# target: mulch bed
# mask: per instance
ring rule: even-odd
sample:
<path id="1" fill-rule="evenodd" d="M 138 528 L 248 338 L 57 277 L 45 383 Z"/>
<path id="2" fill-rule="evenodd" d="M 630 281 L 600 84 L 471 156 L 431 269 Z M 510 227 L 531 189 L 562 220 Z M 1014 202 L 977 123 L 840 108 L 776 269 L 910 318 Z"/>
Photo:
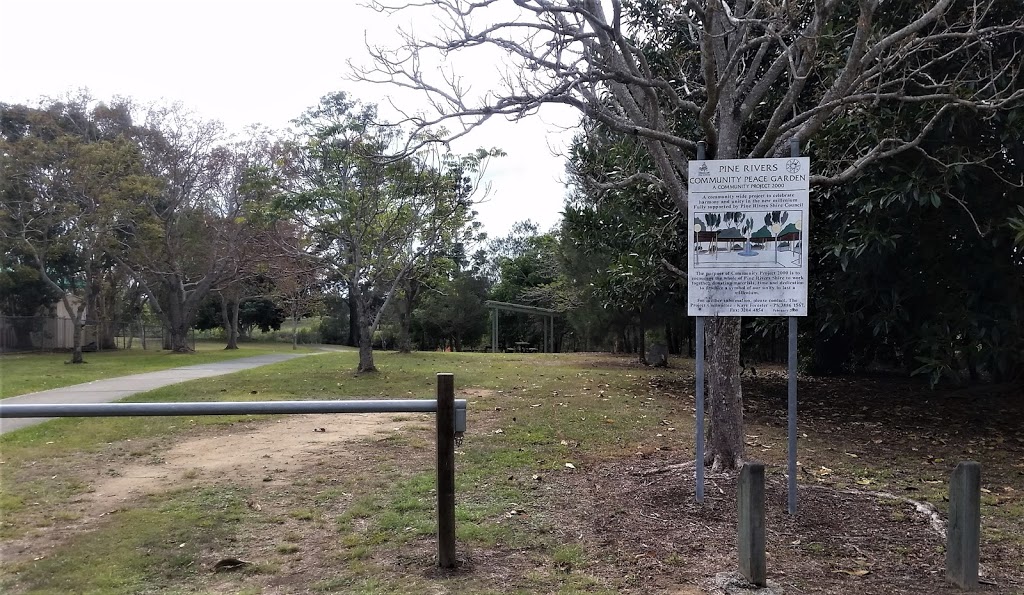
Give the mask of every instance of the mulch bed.
<path id="1" fill-rule="evenodd" d="M 645 593 L 668 593 L 704 582 L 717 573 L 737 570 L 735 538 L 736 517 L 735 478 L 724 474 L 708 475 L 705 504 L 694 502 L 694 474 L 692 468 L 642 476 L 641 472 L 679 461 L 678 459 L 609 462 L 585 474 L 565 474 L 558 478 L 556 492 L 561 494 L 566 506 L 579 512 L 558 518 L 567 540 L 577 539 L 593 547 L 588 552 L 595 563 L 586 570 L 595 575 L 628 580 L 624 592 Z M 766 478 L 767 546 L 768 578 L 789 593 L 852 594 L 913 594 L 928 595 L 961 592 L 944 581 L 944 540 L 930 525 L 929 520 L 908 503 L 883 499 L 868 493 L 851 494 L 825 486 L 800 486 L 798 515 L 787 515 L 785 477 L 771 472 Z M 984 579 L 997 584 L 981 586 L 984 593 L 1021 593 L 1024 586 L 1014 551 L 983 543 L 981 555 Z"/>

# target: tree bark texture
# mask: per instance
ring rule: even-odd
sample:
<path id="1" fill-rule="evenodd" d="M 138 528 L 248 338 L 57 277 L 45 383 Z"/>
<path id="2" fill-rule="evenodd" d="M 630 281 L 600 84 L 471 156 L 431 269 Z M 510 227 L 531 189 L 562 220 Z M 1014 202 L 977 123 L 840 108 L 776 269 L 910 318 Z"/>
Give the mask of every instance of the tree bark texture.
<path id="1" fill-rule="evenodd" d="M 232 317 L 231 322 L 231 340 L 234 345 L 234 349 L 238 348 L 237 343 L 241 335 L 241 329 L 239 321 L 241 300 L 237 298 L 232 304 L 232 308 L 231 313 Z"/>
<path id="2" fill-rule="evenodd" d="M 349 333 L 347 345 L 354 347 L 359 345 L 359 317 L 357 303 L 358 288 L 349 282 L 348 298 L 347 300 L 349 308 Z"/>
<path id="3" fill-rule="evenodd" d="M 640 364 L 647 365 L 648 363 L 646 356 L 646 327 L 641 323 L 638 327 L 638 360 Z"/>
<path id="4" fill-rule="evenodd" d="M 182 305 L 175 300 L 170 300 L 165 326 L 165 348 L 171 351 L 181 353 L 187 353 L 192 351 L 188 341 L 188 337 L 189 325 L 184 313 Z"/>
<path id="5" fill-rule="evenodd" d="M 350 295 L 350 300 L 356 304 L 356 315 L 355 319 L 359 333 L 359 339 L 358 343 L 359 351 L 359 362 L 357 370 L 358 373 L 371 372 L 376 372 L 373 356 L 372 345 L 373 332 L 372 323 L 367 318 L 365 307 L 361 299 Z"/>
<path id="6" fill-rule="evenodd" d="M 712 317 L 707 319 L 708 325 L 708 399 L 711 415 L 705 460 L 715 470 L 738 468 L 742 464 L 744 453 L 742 392 L 739 371 L 741 317 Z"/>
<path id="7" fill-rule="evenodd" d="M 82 348 L 83 334 L 83 328 L 80 320 L 81 316 L 79 314 L 73 321 L 73 347 L 72 358 L 70 363 L 75 364 L 79 364 L 84 363 Z"/>
<path id="8" fill-rule="evenodd" d="M 399 325 L 399 334 L 396 347 L 397 351 L 404 353 L 411 353 L 412 349 L 411 336 L 411 300 L 408 289 L 404 296 L 396 301 L 396 313 Z"/>
<path id="9" fill-rule="evenodd" d="M 237 316 L 233 322 L 229 309 L 229 303 L 225 297 L 221 295 L 221 309 L 223 326 L 227 340 L 226 350 L 231 350 L 238 349 L 237 340 Z"/>
<path id="10" fill-rule="evenodd" d="M 120 324 L 120 312 L 122 303 L 121 294 L 118 290 L 118 278 L 113 275 L 111 271 L 106 271 L 102 276 L 103 287 L 97 297 L 94 311 L 90 312 L 90 316 L 97 322 L 96 340 L 98 348 L 102 350 L 108 350 L 117 349 L 116 338 L 116 332 Z"/>

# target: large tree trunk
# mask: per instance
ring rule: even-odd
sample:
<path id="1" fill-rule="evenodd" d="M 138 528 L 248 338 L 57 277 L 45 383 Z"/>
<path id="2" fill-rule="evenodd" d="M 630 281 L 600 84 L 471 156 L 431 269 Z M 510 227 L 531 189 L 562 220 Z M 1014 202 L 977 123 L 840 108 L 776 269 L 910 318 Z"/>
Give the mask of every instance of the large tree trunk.
<path id="1" fill-rule="evenodd" d="M 403 297 L 396 301 L 396 313 L 398 318 L 399 328 L 399 333 L 396 348 L 400 353 L 411 353 L 412 349 L 411 338 L 411 299 L 409 291 L 407 289 Z"/>
<path id="2" fill-rule="evenodd" d="M 188 340 L 188 334 L 189 328 L 185 325 L 180 323 L 173 325 L 167 331 L 167 339 L 165 342 L 169 350 L 179 353 L 189 353 L 193 351 Z"/>
<path id="3" fill-rule="evenodd" d="M 372 340 L 372 330 L 369 324 L 360 325 L 359 354 L 359 364 L 357 369 L 357 373 L 372 372 L 377 372 L 373 359 Z"/>
<path id="4" fill-rule="evenodd" d="M 297 346 L 298 342 L 297 337 L 298 336 L 299 306 L 298 297 L 293 301 L 292 308 L 292 318 L 293 334 L 292 349 L 297 351 Z"/>
<path id="5" fill-rule="evenodd" d="M 638 327 L 639 336 L 638 337 L 638 361 L 640 364 L 647 365 L 648 363 L 646 356 L 646 331 L 645 326 L 641 323 Z"/>
<path id="6" fill-rule="evenodd" d="M 221 304 L 222 322 L 225 332 L 227 340 L 226 350 L 234 350 L 238 349 L 237 338 L 238 340 L 237 323 L 237 308 L 235 311 L 235 316 L 232 318 L 228 300 L 222 295 L 220 298 Z"/>
<path id="7" fill-rule="evenodd" d="M 709 323 L 708 350 L 708 394 L 711 412 L 706 453 L 706 461 L 710 462 L 713 470 L 735 469 L 742 465 L 744 454 L 743 406 L 740 373 L 741 317 L 711 317 L 705 320 Z M 731 159 L 739 157 L 739 144 L 741 125 L 733 108 L 736 89 L 734 77 L 726 76 L 720 90 L 721 95 L 717 108 L 717 127 L 713 159 Z M 722 34 L 729 27 L 727 17 L 718 10 L 712 20 L 713 34 Z"/>
<path id="8" fill-rule="evenodd" d="M 19 349 L 24 349 L 29 350 L 34 348 L 31 334 L 35 331 L 36 317 L 11 317 L 11 324 L 15 334 L 15 347 Z"/>
<path id="9" fill-rule="evenodd" d="M 348 282 L 348 296 L 347 300 L 349 308 L 349 334 L 347 344 L 349 346 L 357 346 L 359 343 L 359 319 L 357 302 L 358 288 L 357 284 Z"/>
<path id="10" fill-rule="evenodd" d="M 359 351 L 359 362 L 357 370 L 358 373 L 371 372 L 377 372 L 373 361 L 372 340 L 372 333 L 373 335 L 372 322 L 368 318 L 362 299 L 350 294 L 350 300 L 356 304 L 356 323 L 359 330 L 359 339 L 358 343 Z"/>
<path id="11" fill-rule="evenodd" d="M 412 351 L 411 334 L 412 310 L 421 287 L 421 283 L 414 279 L 407 279 L 404 283 L 404 288 L 401 297 L 396 300 L 396 307 L 399 324 L 399 333 L 397 350 L 402 353 L 409 353 Z"/>
<path id="12" fill-rule="evenodd" d="M 75 364 L 80 364 L 84 363 L 84 360 L 82 352 L 83 328 L 82 324 L 80 322 L 80 315 L 72 321 L 73 331 L 73 345 L 72 358 L 70 363 Z"/>
<path id="13" fill-rule="evenodd" d="M 117 349 L 116 336 L 117 321 L 104 319 L 97 321 L 97 345 L 100 350 L 110 350 Z"/>
<path id="14" fill-rule="evenodd" d="M 708 324 L 708 393 L 711 415 L 706 454 L 706 460 L 714 470 L 737 468 L 743 462 L 743 414 L 742 395 L 739 371 L 741 317 L 708 317 Z"/>
<path id="15" fill-rule="evenodd" d="M 239 321 L 240 317 L 240 313 L 241 299 L 237 299 L 232 303 L 231 317 L 232 339 L 236 349 L 238 348 L 237 343 L 240 338 L 248 338 L 248 329 L 244 333 Z"/>
<path id="16" fill-rule="evenodd" d="M 187 353 L 193 351 L 188 342 L 188 337 L 189 325 L 187 321 L 181 304 L 172 299 L 169 304 L 167 320 L 165 324 L 165 349 L 179 353 Z"/>
<path id="17" fill-rule="evenodd" d="M 116 335 L 119 325 L 119 318 L 118 314 L 121 310 L 121 301 L 118 283 L 118 279 L 109 269 L 103 276 L 103 280 L 107 282 L 101 291 L 96 302 L 96 310 L 89 313 L 97 322 L 97 334 L 96 339 L 98 348 L 102 350 L 117 349 Z"/>

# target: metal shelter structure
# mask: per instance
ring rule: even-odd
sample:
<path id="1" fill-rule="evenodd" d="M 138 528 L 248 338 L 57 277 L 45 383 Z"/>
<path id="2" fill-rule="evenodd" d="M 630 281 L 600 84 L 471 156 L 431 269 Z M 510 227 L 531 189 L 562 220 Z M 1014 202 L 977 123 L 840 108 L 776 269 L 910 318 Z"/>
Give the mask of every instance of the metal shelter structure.
<path id="1" fill-rule="evenodd" d="M 492 330 L 491 336 L 492 340 L 491 353 L 496 353 L 498 349 L 498 314 L 501 310 L 541 316 L 544 328 L 544 342 L 541 351 L 546 353 L 554 351 L 554 316 L 558 314 L 556 310 L 531 306 L 489 300 L 484 302 L 485 306 L 491 310 Z"/>

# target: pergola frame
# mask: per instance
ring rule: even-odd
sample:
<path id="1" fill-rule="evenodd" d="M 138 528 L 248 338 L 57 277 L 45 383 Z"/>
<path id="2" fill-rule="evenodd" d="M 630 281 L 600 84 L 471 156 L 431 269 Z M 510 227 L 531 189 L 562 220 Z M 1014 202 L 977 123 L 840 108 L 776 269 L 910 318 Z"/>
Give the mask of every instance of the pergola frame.
<path id="1" fill-rule="evenodd" d="M 554 318 L 558 311 L 551 309 L 489 300 L 484 302 L 485 307 L 491 309 L 492 329 L 492 353 L 498 353 L 498 312 L 502 310 L 529 314 L 542 317 L 544 329 L 544 343 L 542 351 L 546 353 L 554 351 Z"/>

